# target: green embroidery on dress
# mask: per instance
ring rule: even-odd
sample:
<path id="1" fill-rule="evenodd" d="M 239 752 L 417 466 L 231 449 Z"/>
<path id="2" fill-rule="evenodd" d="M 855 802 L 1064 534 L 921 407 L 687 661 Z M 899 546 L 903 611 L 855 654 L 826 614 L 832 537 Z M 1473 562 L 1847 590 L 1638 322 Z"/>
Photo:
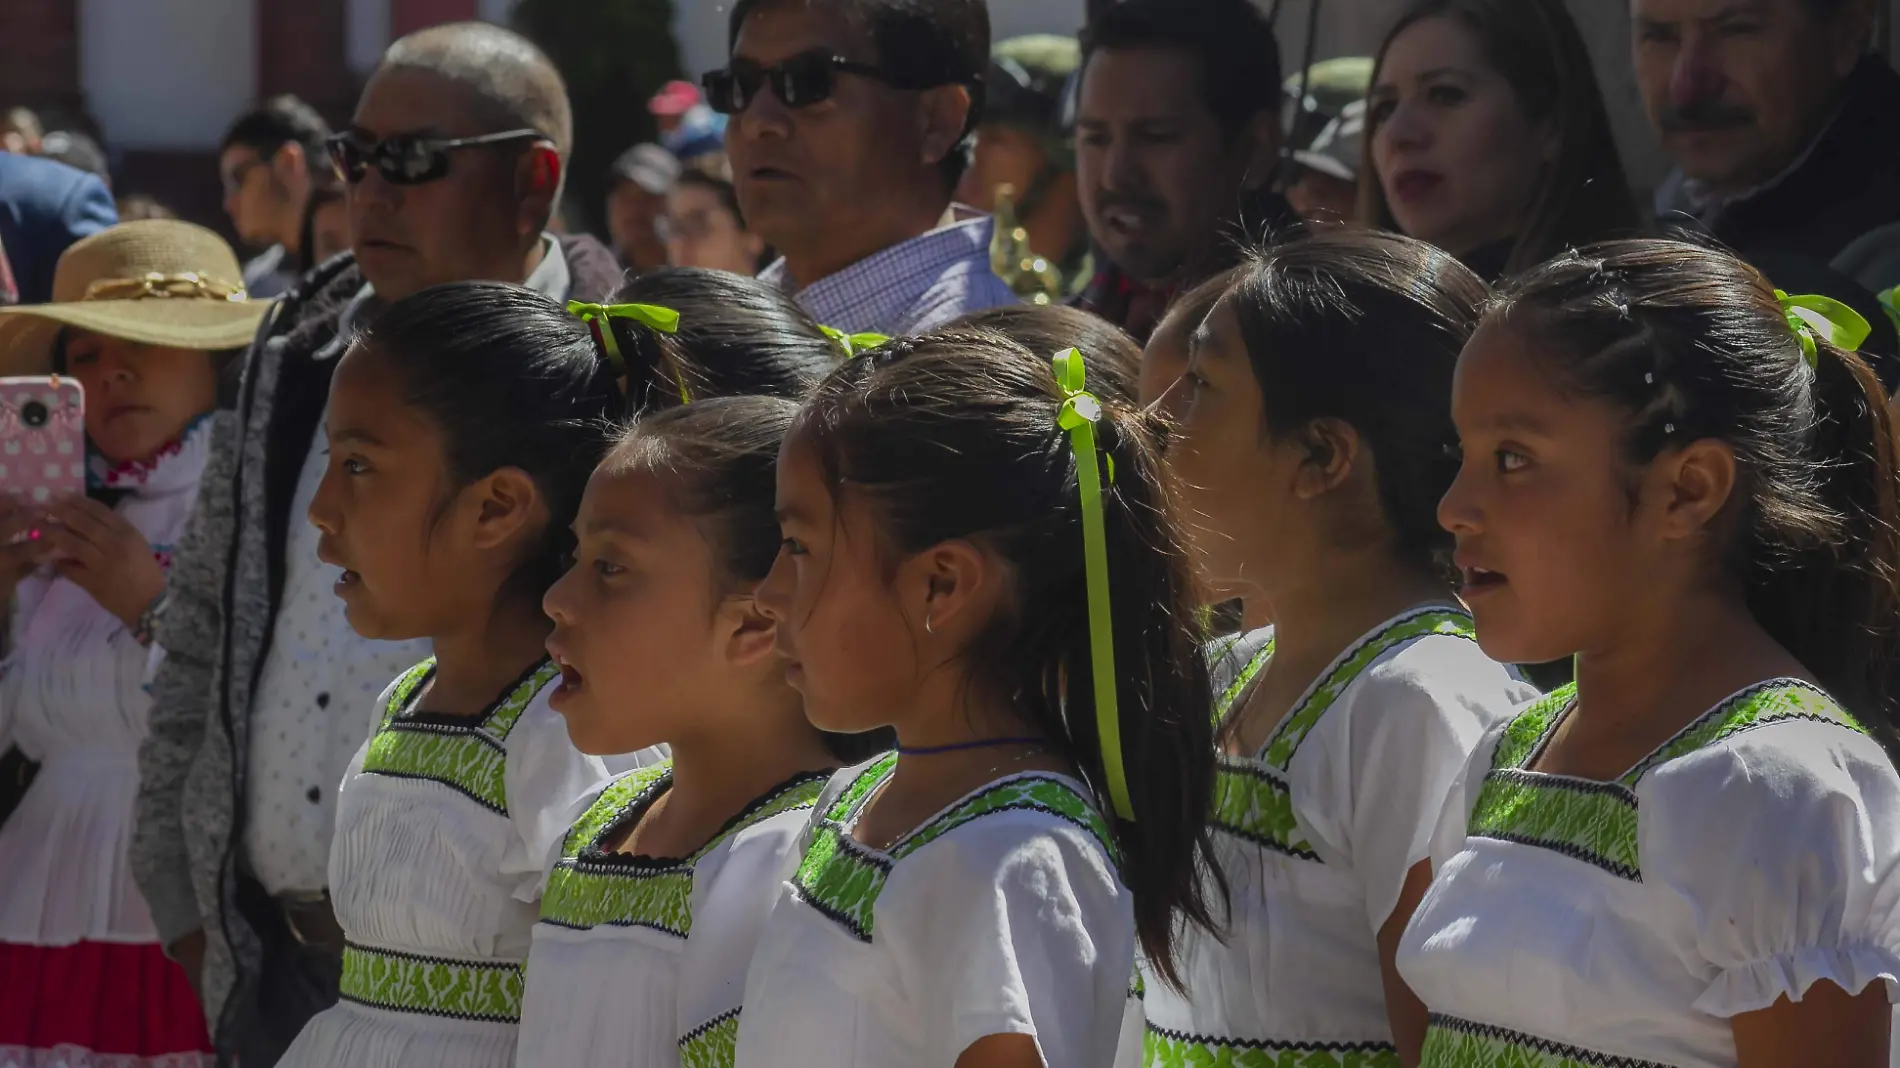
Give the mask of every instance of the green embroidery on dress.
<path id="1" fill-rule="evenodd" d="M 734 1009 L 711 1020 L 679 1039 L 678 1044 L 682 1068 L 731 1068 L 736 1059 L 736 1042 L 740 1010 Z"/>
<path id="2" fill-rule="evenodd" d="M 671 762 L 667 761 L 625 776 L 609 786 L 569 832 L 563 857 L 555 864 L 542 898 L 540 920 L 554 925 L 583 930 L 605 925 L 645 927 L 683 938 L 690 936 L 692 927 L 691 901 L 696 865 L 707 853 L 737 833 L 781 813 L 812 806 L 825 780 L 819 775 L 800 777 L 753 802 L 743 813 L 686 859 L 670 865 L 632 864 L 602 856 L 606 836 L 629 814 L 641 807 L 670 782 Z"/>
<path id="3" fill-rule="evenodd" d="M 899 756 L 893 751 L 878 758 L 866 767 L 825 813 L 828 819 L 843 820 L 863 802 L 888 776 L 894 768 Z"/>
<path id="4" fill-rule="evenodd" d="M 1292 801 L 1288 787 L 1266 770 L 1253 763 L 1223 755 L 1217 762 L 1214 803 L 1211 821 L 1213 827 L 1251 842 L 1306 859 L 1317 859 L 1308 842 L 1298 834 Z"/>
<path id="5" fill-rule="evenodd" d="M 1256 761 L 1222 755 L 1218 758 L 1212 821 L 1213 828 L 1301 859 L 1319 860 L 1309 843 L 1298 832 L 1290 791 L 1283 778 L 1302 742 L 1344 690 L 1374 661 L 1401 644 L 1430 635 L 1450 635 L 1476 640 L 1470 617 L 1449 609 L 1422 609 L 1398 618 L 1345 652 L 1276 727 Z M 1271 658 L 1275 643 L 1271 637 L 1216 701 L 1216 724 L 1224 722 L 1231 709 Z"/>
<path id="6" fill-rule="evenodd" d="M 349 944 L 343 954 L 340 994 L 343 999 L 383 1009 L 462 1019 L 511 1022 L 519 1020 L 523 989 L 523 972 L 518 964 L 455 961 L 375 949 Z"/>
<path id="7" fill-rule="evenodd" d="M 1282 1043 L 1231 1041 L 1208 1036 L 1178 1034 L 1149 1025 L 1143 1039 L 1143 1068 L 1399 1068 L 1399 1060 L 1394 1046 L 1384 1043 Z"/>
<path id="8" fill-rule="evenodd" d="M 1864 734 L 1864 729 L 1823 692 L 1802 683 L 1774 679 L 1736 695 L 1705 714 L 1615 782 L 1599 782 L 1529 771 L 1527 766 L 1575 698 L 1575 685 L 1563 687 L 1519 714 L 1503 733 L 1467 824 L 1470 835 L 1548 848 L 1597 866 L 1626 879 L 1641 881 L 1637 785 L 1648 771 L 1748 729 L 1793 719 L 1831 722 Z"/>
<path id="9" fill-rule="evenodd" d="M 506 739 L 538 692 L 559 674 L 552 662 L 543 663 L 483 716 L 465 723 L 405 720 L 402 715 L 435 665 L 433 657 L 407 672 L 393 689 L 381 728 L 370 742 L 362 767 L 362 773 L 424 779 L 445 784 L 494 812 L 506 815 Z"/>
<path id="10" fill-rule="evenodd" d="M 1615 1056 L 1553 1042 L 1516 1032 L 1434 1014 L 1423 1047 L 1420 1068 L 1670 1068 L 1660 1063 Z"/>
<path id="11" fill-rule="evenodd" d="M 873 851 L 852 839 L 844 825 L 884 776 L 882 771 L 894 764 L 895 756 L 871 766 L 818 823 L 792 881 L 799 897 L 867 942 L 871 940 L 875 902 L 894 864 L 959 827 L 982 817 L 1008 811 L 1032 810 L 1045 812 L 1081 827 L 1096 838 L 1113 861 L 1117 855 L 1106 823 L 1090 802 L 1065 783 L 1045 776 L 1028 775 L 996 783 L 951 808 L 893 845 L 888 852 Z"/>

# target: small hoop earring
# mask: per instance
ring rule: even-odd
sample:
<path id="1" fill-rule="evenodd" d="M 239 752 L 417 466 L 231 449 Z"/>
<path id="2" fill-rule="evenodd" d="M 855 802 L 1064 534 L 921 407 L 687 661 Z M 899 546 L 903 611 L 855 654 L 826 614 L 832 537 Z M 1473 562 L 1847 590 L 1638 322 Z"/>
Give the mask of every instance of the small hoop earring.
<path id="1" fill-rule="evenodd" d="M 933 615 L 933 611 L 927 611 L 925 625 L 928 634 L 934 635 Z"/>

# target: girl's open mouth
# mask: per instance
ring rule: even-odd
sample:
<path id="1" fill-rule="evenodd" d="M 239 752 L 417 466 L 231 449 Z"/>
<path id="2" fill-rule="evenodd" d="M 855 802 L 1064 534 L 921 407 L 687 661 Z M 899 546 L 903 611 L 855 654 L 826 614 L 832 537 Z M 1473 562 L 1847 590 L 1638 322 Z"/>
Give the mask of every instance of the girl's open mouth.
<path id="1" fill-rule="evenodd" d="M 1506 577 L 1501 573 L 1474 567 L 1463 568 L 1463 586 L 1466 591 L 1481 592 L 1501 587 L 1507 583 Z"/>

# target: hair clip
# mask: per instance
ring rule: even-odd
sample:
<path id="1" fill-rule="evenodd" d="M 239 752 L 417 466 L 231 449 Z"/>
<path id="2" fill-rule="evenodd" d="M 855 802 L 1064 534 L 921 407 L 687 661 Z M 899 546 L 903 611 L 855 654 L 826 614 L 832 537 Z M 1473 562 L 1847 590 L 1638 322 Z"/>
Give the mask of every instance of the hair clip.
<path id="1" fill-rule="evenodd" d="M 1835 347 L 1847 350 L 1857 350 L 1872 333 L 1871 324 L 1853 308 L 1835 299 L 1819 295 L 1790 295 L 1776 288 L 1774 295 L 1790 328 L 1794 331 L 1806 361 L 1812 369 L 1818 365 L 1817 337 L 1824 338 Z"/>
<path id="2" fill-rule="evenodd" d="M 1672 422 L 1666 422 L 1664 425 L 1664 430 L 1665 436 L 1673 436 L 1676 432 L 1676 425 Z"/>
<path id="3" fill-rule="evenodd" d="M 1084 388 L 1086 375 L 1083 355 L 1074 347 L 1055 355 L 1051 362 L 1056 383 L 1064 398 L 1057 415 L 1057 427 L 1068 434 L 1076 461 L 1078 489 L 1082 514 L 1083 542 L 1093 688 L 1096 708 L 1097 734 L 1109 797 L 1116 816 L 1132 823 L 1134 819 L 1123 755 L 1118 706 L 1101 471 L 1095 427 L 1104 412 L 1100 400 Z"/>
<path id="4" fill-rule="evenodd" d="M 870 350 L 879 347 L 891 340 L 889 336 L 871 332 L 848 334 L 836 328 L 821 325 L 819 329 L 843 349 L 845 359 L 849 360 Z"/>
<path id="5" fill-rule="evenodd" d="M 1646 372 L 1644 376 L 1644 381 L 1646 385 L 1654 385 L 1655 381 L 1655 376 L 1653 372 Z"/>
<path id="6" fill-rule="evenodd" d="M 623 375 L 627 373 L 627 367 L 611 324 L 613 318 L 629 319 L 660 333 L 673 334 L 678 332 L 680 316 L 677 311 L 662 306 L 636 303 L 606 305 L 571 300 L 567 305 L 568 311 L 587 323 L 611 364 Z M 675 382 L 682 404 L 691 404 L 691 398 L 682 373 L 674 367 Z"/>

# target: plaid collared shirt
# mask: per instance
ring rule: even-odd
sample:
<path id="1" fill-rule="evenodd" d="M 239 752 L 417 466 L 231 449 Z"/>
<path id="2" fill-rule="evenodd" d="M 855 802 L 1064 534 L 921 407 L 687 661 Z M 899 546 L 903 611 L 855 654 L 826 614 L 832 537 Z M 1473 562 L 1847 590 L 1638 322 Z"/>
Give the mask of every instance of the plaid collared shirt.
<path id="1" fill-rule="evenodd" d="M 782 259 L 762 270 L 760 278 L 793 292 L 798 303 L 820 323 L 851 333 L 872 332 L 898 337 L 926 332 L 967 313 L 1018 302 L 1018 297 L 992 269 L 990 257 L 994 228 L 991 216 L 983 215 L 959 221 L 887 248 L 799 290 Z"/>

